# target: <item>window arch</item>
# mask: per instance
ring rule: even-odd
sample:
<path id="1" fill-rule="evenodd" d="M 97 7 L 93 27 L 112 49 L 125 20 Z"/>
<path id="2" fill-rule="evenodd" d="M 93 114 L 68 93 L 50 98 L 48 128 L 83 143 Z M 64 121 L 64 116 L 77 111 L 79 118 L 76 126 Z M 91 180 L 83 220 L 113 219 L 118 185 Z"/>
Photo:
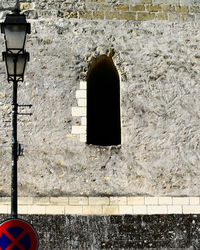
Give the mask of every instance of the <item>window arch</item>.
<path id="1" fill-rule="evenodd" d="M 87 144 L 101 145 L 102 146 L 117 145 L 121 144 L 121 133 L 120 110 L 120 84 L 118 72 L 111 58 L 105 55 L 103 55 L 93 60 L 91 65 L 88 71 L 87 78 Z"/>

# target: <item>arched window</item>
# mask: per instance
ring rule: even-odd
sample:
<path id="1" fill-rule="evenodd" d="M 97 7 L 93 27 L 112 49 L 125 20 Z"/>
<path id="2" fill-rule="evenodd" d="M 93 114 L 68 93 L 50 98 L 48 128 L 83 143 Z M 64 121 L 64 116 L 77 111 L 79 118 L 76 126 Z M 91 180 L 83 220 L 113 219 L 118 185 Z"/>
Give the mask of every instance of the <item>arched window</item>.
<path id="1" fill-rule="evenodd" d="M 121 144 L 121 136 L 120 113 L 120 87 L 119 76 L 116 68 L 111 58 L 105 55 L 103 55 L 93 60 L 88 72 L 87 77 L 87 143 L 90 144 L 106 146 L 113 145 L 117 145 Z"/>

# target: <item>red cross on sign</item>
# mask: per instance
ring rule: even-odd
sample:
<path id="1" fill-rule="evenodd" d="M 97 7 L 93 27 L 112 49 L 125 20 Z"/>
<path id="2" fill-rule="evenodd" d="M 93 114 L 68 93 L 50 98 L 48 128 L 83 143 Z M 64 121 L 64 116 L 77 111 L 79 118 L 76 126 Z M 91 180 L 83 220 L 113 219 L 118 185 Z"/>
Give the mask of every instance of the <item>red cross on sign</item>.
<path id="1" fill-rule="evenodd" d="M 32 226 L 30 224 L 23 220 L 19 219 L 9 219 L 0 224 L 0 250 L 37 250 L 38 248 L 38 237 L 36 232 Z"/>

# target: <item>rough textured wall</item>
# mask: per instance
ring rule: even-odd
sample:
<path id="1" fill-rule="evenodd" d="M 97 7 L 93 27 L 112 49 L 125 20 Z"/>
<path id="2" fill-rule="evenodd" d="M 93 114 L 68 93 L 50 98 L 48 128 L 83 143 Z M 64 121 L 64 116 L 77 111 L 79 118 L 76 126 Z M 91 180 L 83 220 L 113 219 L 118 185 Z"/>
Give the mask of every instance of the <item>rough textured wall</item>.
<path id="1" fill-rule="evenodd" d="M 171 215 L 165 216 L 161 215 L 141 216 L 132 216 L 128 215 L 122 216 L 57 216 L 30 215 L 32 216 L 23 216 L 24 219 L 33 224 L 39 235 L 39 250 L 48 250 L 53 249 L 57 250 L 90 249 L 127 249 L 131 250 L 140 249 L 164 249 L 162 250 L 174 249 L 191 250 L 200 248 L 199 234 L 200 217 L 196 215 Z M 7 217 L 0 215 L 0 221 Z"/>
<path id="2" fill-rule="evenodd" d="M 200 195 L 199 148 L 199 104 L 200 38 L 198 13 L 194 14 L 196 21 L 181 22 L 152 20 L 141 22 L 126 20 L 105 20 L 73 18 L 67 19 L 56 15 L 44 16 L 40 14 L 41 6 L 30 20 L 32 27 L 32 32 L 28 39 L 27 49 L 32 55 L 27 69 L 24 83 L 19 83 L 19 104 L 33 104 L 31 117 L 19 116 L 19 141 L 25 145 L 24 156 L 19 158 L 19 195 L 26 196 L 99 195 L 193 195 Z M 72 117 L 71 110 L 73 106 L 77 106 L 75 93 L 79 88 L 80 80 L 85 80 L 89 64 L 94 57 L 107 53 L 111 48 L 116 52 L 113 59 L 121 77 L 121 101 L 122 145 L 117 147 L 102 147 L 87 145 L 71 134 L 72 126 L 80 123 L 80 117 Z M 6 79 L 4 62 L 0 62 L 0 172 L 0 196 L 7 196 L 10 192 L 10 174 L 11 158 L 10 154 L 11 130 L 11 107 L 12 85 Z M 44 9 L 53 13 L 60 1 L 35 1 L 25 3 L 37 6 L 44 3 Z M 194 0 L 186 9 L 191 10 L 191 6 L 196 5 Z M 4 50 L 3 37 L 1 36 L 1 50 Z M 135 1 L 126 2 L 130 5 L 134 5 Z M 87 2 L 75 1 L 77 5 Z M 105 3 L 95 1 L 93 5 Z"/>

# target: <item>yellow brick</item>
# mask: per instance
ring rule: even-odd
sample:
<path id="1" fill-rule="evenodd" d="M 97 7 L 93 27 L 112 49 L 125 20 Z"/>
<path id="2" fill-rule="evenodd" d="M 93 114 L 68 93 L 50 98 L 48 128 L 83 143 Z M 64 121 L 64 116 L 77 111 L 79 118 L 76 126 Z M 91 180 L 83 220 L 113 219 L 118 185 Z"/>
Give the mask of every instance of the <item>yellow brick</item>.
<path id="1" fill-rule="evenodd" d="M 139 11 L 138 16 L 138 21 L 142 21 L 153 20 L 155 16 L 154 13 L 150 13 L 142 12 L 140 13 Z"/>
<path id="2" fill-rule="evenodd" d="M 28 10 L 33 9 L 33 5 L 30 3 L 20 3 L 20 10 Z"/>
<path id="3" fill-rule="evenodd" d="M 114 5 L 114 10 L 127 11 L 129 10 L 129 5 L 127 4 L 116 4 L 118 5 Z"/>
<path id="4" fill-rule="evenodd" d="M 74 214 L 81 215 L 82 213 L 82 206 L 65 206 L 65 214 Z"/>
<path id="5" fill-rule="evenodd" d="M 146 8 L 147 11 L 150 12 L 157 12 L 161 11 L 161 6 L 159 5 L 147 5 Z"/>
<path id="6" fill-rule="evenodd" d="M 175 12 L 175 6 L 169 5 L 161 5 L 162 11 L 165 12 Z"/>
<path id="7" fill-rule="evenodd" d="M 144 197 L 128 197 L 128 205 L 143 205 L 144 203 Z"/>
<path id="8" fill-rule="evenodd" d="M 186 6 L 176 6 L 176 12 L 181 13 L 188 13 L 188 7 Z"/>
<path id="9" fill-rule="evenodd" d="M 78 13 L 75 11 L 67 11 L 69 12 L 65 12 L 65 17 L 69 19 L 70 18 L 77 18 L 78 17 Z"/>
<path id="10" fill-rule="evenodd" d="M 51 206 L 46 206 L 46 214 L 65 214 L 65 207 L 63 206 L 53 206 L 49 205 Z"/>
<path id="11" fill-rule="evenodd" d="M 101 205 L 93 205 L 91 206 L 83 206 L 83 215 L 96 215 L 94 214 L 98 215 L 103 214 L 103 209 Z"/>
<path id="12" fill-rule="evenodd" d="M 79 18 L 82 19 L 91 19 L 92 17 L 92 12 L 88 11 L 80 11 L 79 14 Z"/>
<path id="13" fill-rule="evenodd" d="M 102 11 L 94 11 L 93 14 L 93 18 L 96 19 L 104 19 L 104 12 Z"/>
<path id="14" fill-rule="evenodd" d="M 108 206 L 104 205 L 103 208 L 103 214 L 106 215 L 115 215 L 119 214 L 119 206 Z"/>
<path id="15" fill-rule="evenodd" d="M 105 14 L 106 19 L 118 19 L 119 17 L 119 12 L 107 12 L 105 13 L 106 15 Z"/>
<path id="16" fill-rule="evenodd" d="M 131 20 L 135 21 L 136 19 L 136 13 L 134 12 L 123 12 L 121 13 L 120 14 L 120 19 L 123 20 Z"/>
<path id="17" fill-rule="evenodd" d="M 88 205 L 88 198 L 86 197 L 70 197 L 69 200 L 69 204 L 72 205 Z"/>
<path id="18" fill-rule="evenodd" d="M 144 5 L 133 5 L 135 6 L 130 6 L 130 11 L 145 11 L 145 9 Z"/>
<path id="19" fill-rule="evenodd" d="M 126 205 L 127 203 L 127 197 L 110 197 L 110 204 L 113 205 Z"/>
<path id="20" fill-rule="evenodd" d="M 156 13 L 156 18 L 159 20 L 168 20 L 168 14 L 166 13 Z"/>
<path id="21" fill-rule="evenodd" d="M 109 198 L 107 197 L 89 197 L 89 205 L 108 205 L 109 203 Z"/>

